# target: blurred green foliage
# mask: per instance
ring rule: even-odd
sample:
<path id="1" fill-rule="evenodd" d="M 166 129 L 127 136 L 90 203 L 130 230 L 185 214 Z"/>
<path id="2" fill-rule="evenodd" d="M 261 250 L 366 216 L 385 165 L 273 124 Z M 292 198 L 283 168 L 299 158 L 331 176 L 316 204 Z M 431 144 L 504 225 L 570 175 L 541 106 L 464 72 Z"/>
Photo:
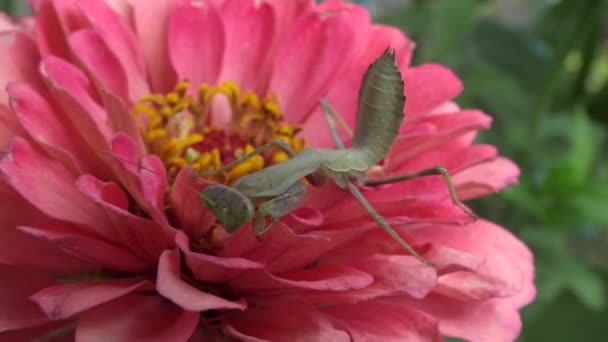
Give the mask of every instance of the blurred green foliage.
<path id="1" fill-rule="evenodd" d="M 564 0 L 410 0 L 398 10 L 391 9 L 382 17 L 383 1 L 360 1 L 372 7 L 379 21 L 401 27 L 417 44 L 415 63 L 434 61 L 450 66 L 463 79 L 465 90 L 458 100 L 462 106 L 481 108 L 495 117 L 492 130 L 481 135 L 480 140 L 498 146 L 502 154 L 516 161 L 521 167 L 520 185 L 495 196 L 471 203 L 477 213 L 510 229 L 524 240 L 535 252 L 537 299 L 523 311 L 524 329 L 520 341 L 603 341 L 608 332 L 608 162 L 606 138 L 608 125 L 608 3 L 601 0 L 568 1 Z M 18 15 L 27 13 L 26 1 L 0 0 L 0 10 Z"/>
<path id="2" fill-rule="evenodd" d="M 469 0 L 447 1 L 418 0 L 410 1 L 399 10 L 391 10 L 389 15 L 379 17 L 380 21 L 401 27 L 417 44 L 415 63 L 434 61 L 448 65 L 462 78 L 466 89 L 457 101 L 463 106 L 481 108 L 492 115 L 495 120 L 491 130 L 482 134 L 478 140 L 498 146 L 502 154 L 516 161 L 521 168 L 520 185 L 495 196 L 475 201 L 471 204 L 479 214 L 503 225 L 519 236 L 534 250 L 536 268 L 537 299 L 523 311 L 524 329 L 520 341 L 603 341 L 608 332 L 608 164 L 606 139 L 608 124 L 608 3 L 599 0 L 565 1 Z"/>

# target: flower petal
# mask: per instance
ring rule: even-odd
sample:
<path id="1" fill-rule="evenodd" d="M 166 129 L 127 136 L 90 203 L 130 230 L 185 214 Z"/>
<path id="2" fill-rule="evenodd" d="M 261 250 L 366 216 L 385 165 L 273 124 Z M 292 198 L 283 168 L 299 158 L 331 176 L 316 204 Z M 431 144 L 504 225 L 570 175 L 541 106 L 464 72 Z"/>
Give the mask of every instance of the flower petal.
<path id="1" fill-rule="evenodd" d="M 510 297 L 520 292 L 525 288 L 534 287 L 531 281 L 530 266 L 526 266 L 525 273 L 521 266 L 531 264 L 532 255 L 525 245 L 511 234 L 502 228 L 484 220 L 478 220 L 471 224 L 460 227 L 454 227 L 438 225 L 417 231 L 416 237 L 485 257 L 486 261 L 475 273 L 469 272 L 457 272 L 444 275 L 440 279 L 436 292 L 461 300 L 466 299 L 480 300 L 496 297 Z"/>
<path id="2" fill-rule="evenodd" d="M 69 35 L 68 39 L 71 50 L 74 52 L 76 58 L 83 64 L 91 78 L 95 81 L 95 85 L 101 89 L 104 89 L 117 95 L 129 103 L 132 103 L 136 98 L 130 95 L 127 73 L 114 53 L 97 32 L 91 29 L 87 29 L 78 31 Z"/>
<path id="3" fill-rule="evenodd" d="M 107 237 L 111 235 L 107 229 L 110 223 L 104 213 L 92 202 L 76 190 L 73 176 L 57 162 L 39 153 L 27 142 L 20 138 L 14 138 L 9 154 L 0 161 L 0 169 L 4 174 L 7 182 L 31 203 L 48 216 L 64 221 L 82 225 L 91 233 L 100 237 Z"/>
<path id="4" fill-rule="evenodd" d="M 169 17 L 166 13 L 172 13 L 176 2 L 173 0 L 157 0 L 153 1 L 145 0 L 132 0 L 135 25 L 147 64 L 147 69 L 150 80 L 152 90 L 156 92 L 167 92 L 173 89 L 176 82 L 176 75 L 169 58 L 168 28 L 169 24 Z"/>
<path id="5" fill-rule="evenodd" d="M 261 93 L 265 92 L 268 80 L 262 75 L 269 75 L 268 53 L 273 42 L 274 32 L 274 15 L 271 5 L 263 3 L 257 6 L 253 1 L 227 1 L 222 8 L 221 14 L 225 26 L 226 34 L 225 52 L 220 82 L 227 80 L 235 81 L 243 91 L 252 90 Z"/>
<path id="6" fill-rule="evenodd" d="M 324 15 L 312 12 L 301 18 L 290 28 L 277 48 L 270 84 L 269 91 L 275 93 L 282 112 L 286 113 L 286 120 L 290 123 L 295 124 L 303 122 L 317 104 L 318 99 L 326 93 L 331 83 L 341 75 L 343 70 L 348 66 L 355 52 L 351 50 L 355 44 L 354 27 L 357 23 L 350 21 L 353 17 L 347 10 L 336 13 Z"/>
<path id="7" fill-rule="evenodd" d="M 135 215 L 116 205 L 121 203 L 124 207 L 124 203 L 121 199 L 119 203 L 108 196 L 108 187 L 114 187 L 117 185 L 110 183 L 104 183 L 88 175 L 82 175 L 77 182 L 77 186 L 80 191 L 102 208 L 112 223 L 111 227 L 115 227 L 114 231 L 121 237 L 116 239 L 122 244 L 129 247 L 129 250 L 141 259 L 150 262 L 155 262 L 162 252 L 167 248 L 172 245 L 174 233 L 173 229 L 167 226 L 143 217 Z"/>
<path id="8" fill-rule="evenodd" d="M 419 309 L 439 319 L 439 329 L 443 335 L 460 338 L 471 341 L 482 342 L 503 342 L 514 341 L 520 333 L 521 327 L 521 321 L 518 312 L 509 299 L 494 299 L 483 301 L 464 301 L 432 294 L 421 300 L 416 300 L 406 297 L 390 297 L 385 300 L 393 303 Z"/>
<path id="9" fill-rule="evenodd" d="M 175 215 L 177 225 L 189 236 L 193 239 L 203 238 L 216 220 L 212 213 L 204 207 L 201 201 L 200 194 L 203 188 L 211 184 L 211 182 L 207 182 L 203 180 L 197 181 L 189 175 L 191 170 L 187 168 L 182 168 L 174 180 L 170 196 L 170 200 L 173 204 L 173 211 Z"/>
<path id="10" fill-rule="evenodd" d="M 38 325 L 48 320 L 42 311 L 33 303 L 27 298 L 40 289 L 55 283 L 52 279 L 37 272 L 27 271 L 22 268 L 0 265 L 0 297 L 0 306 L 6 310 L 0 317 L 0 332 L 29 327 Z"/>
<path id="11" fill-rule="evenodd" d="M 430 110 L 439 105 L 452 99 L 463 90 L 463 85 L 456 75 L 449 69 L 441 65 L 435 64 L 425 64 L 407 69 L 403 73 L 406 98 L 406 105 L 405 112 L 406 118 L 410 118 L 418 116 Z"/>
<path id="12" fill-rule="evenodd" d="M 228 324 L 224 329 L 225 334 L 244 341 L 292 341 L 296 342 L 313 341 L 333 342 L 350 341 L 349 335 L 344 331 L 334 328 L 332 324 L 323 314 L 313 307 L 304 303 L 297 302 L 295 303 L 280 303 L 267 308 L 252 308 L 240 313 L 229 316 L 226 320 Z"/>
<path id="13" fill-rule="evenodd" d="M 0 33 L 0 87 L 4 88 L 9 82 L 23 81 L 29 83 L 38 87 L 43 85 L 37 71 L 37 66 L 40 57 L 32 38 L 21 32 L 13 32 L 9 33 Z M 8 104 L 8 98 L 6 93 L 0 91 L 0 104 Z"/>
<path id="14" fill-rule="evenodd" d="M 333 319 L 339 322 L 338 326 L 348 331 L 352 341 L 444 341 L 438 329 L 438 320 L 430 315 L 403 305 L 378 301 L 369 301 L 350 305 L 337 305 L 325 307 L 321 310 L 331 316 Z"/>
<path id="15" fill-rule="evenodd" d="M 219 257 L 212 255 L 201 253 L 197 253 L 190 250 L 190 242 L 187 235 L 182 232 L 177 232 L 175 240 L 178 247 L 184 255 L 185 261 L 189 269 L 193 274 L 194 278 L 201 281 L 217 283 L 223 283 L 234 277 L 245 270 L 254 269 L 263 269 L 264 265 L 260 263 L 251 261 L 243 258 L 235 258 Z"/>
<path id="16" fill-rule="evenodd" d="M 149 286 L 152 284 L 147 280 L 143 280 L 139 278 L 134 278 L 130 279 L 118 279 L 106 281 L 80 282 L 76 283 L 64 284 L 47 287 L 31 296 L 31 300 L 39 305 L 49 318 L 54 320 L 59 319 L 64 319 L 81 312 L 123 296 L 145 285 Z"/>
<path id="17" fill-rule="evenodd" d="M 459 198 L 464 199 L 476 198 L 482 196 L 500 191 L 508 185 L 517 184 L 520 171 L 518 167 L 511 161 L 505 158 L 498 158 L 492 161 L 474 166 L 456 174 L 452 178 L 457 187 Z"/>
<path id="18" fill-rule="evenodd" d="M 390 255 L 372 254 L 348 262 L 348 265 L 371 275 L 374 280 L 369 286 L 344 292 L 337 292 L 311 293 L 307 296 L 316 300 L 322 303 L 354 303 L 392 295 L 399 293 L 406 294 L 414 298 L 423 298 L 432 291 L 437 281 L 437 276 L 436 271 L 433 267 L 424 264 L 412 256 L 400 255 Z"/>
<path id="19" fill-rule="evenodd" d="M 128 80 L 130 99 L 137 99 L 150 92 L 146 83 L 146 75 L 145 64 L 138 40 L 134 33 L 124 20 L 108 5 L 105 2 L 96 0 L 81 0 L 77 4 L 85 17 L 108 48 L 119 60 Z M 96 69 L 96 74 L 102 72 Z"/>
<path id="20" fill-rule="evenodd" d="M 187 312 L 158 296 L 130 294 L 95 308 L 83 314 L 79 321 L 76 331 L 76 341 L 83 341 L 146 341 L 154 342 L 171 341 L 186 341 L 193 333 L 199 321 L 199 312 Z"/>
<path id="21" fill-rule="evenodd" d="M 160 294 L 186 310 L 199 312 L 200 311 L 231 309 L 237 309 L 244 310 L 247 306 L 244 300 L 234 301 L 229 301 L 193 287 L 181 279 L 179 274 L 180 260 L 179 249 L 171 251 L 167 250 L 161 255 L 158 266 L 157 285 L 157 289 Z"/>
<path id="22" fill-rule="evenodd" d="M 59 11 L 66 6 L 56 8 L 57 4 L 61 4 L 61 1 L 54 1 L 46 0 L 32 2 L 32 6 L 37 18 L 35 22 L 35 36 L 38 48 L 43 56 L 50 55 L 54 55 L 63 58 L 69 58 L 71 54 L 65 36 L 64 26 L 61 19 L 65 19 L 65 17 L 62 18 Z M 65 4 L 67 1 L 63 1 Z"/>
<path id="23" fill-rule="evenodd" d="M 33 87 L 26 83 L 10 83 L 7 88 L 10 98 L 11 107 L 21 125 L 29 134 L 38 143 L 51 155 L 58 160 L 72 172 L 82 172 L 90 168 L 95 166 L 95 161 L 91 160 L 90 155 L 80 153 L 78 149 L 80 138 L 73 130 L 68 129 L 67 123 L 60 114 L 56 113 L 44 96 L 36 91 Z"/>
<path id="24" fill-rule="evenodd" d="M 128 272 L 144 272 L 149 270 L 153 266 L 147 261 L 137 257 L 128 249 L 122 246 L 117 246 L 120 241 L 113 244 L 106 241 L 88 236 L 76 226 L 70 225 L 63 222 L 52 222 L 48 222 L 31 224 L 27 226 L 20 226 L 16 229 L 24 233 L 48 242 L 48 244 L 54 245 L 66 253 L 85 263 L 102 268 L 115 269 L 113 270 Z"/>
<path id="25" fill-rule="evenodd" d="M 64 110 L 63 111 L 79 133 L 86 138 L 90 146 L 106 146 L 110 136 L 110 133 L 105 123 L 107 118 L 106 114 L 103 110 L 93 99 L 90 95 L 92 92 L 88 79 L 79 69 L 63 60 L 53 56 L 49 56 L 43 59 L 40 67 L 40 71 L 50 89 L 51 93 Z"/>
<path id="26" fill-rule="evenodd" d="M 177 73 L 179 80 L 189 79 L 195 90 L 201 83 L 215 84 L 220 74 L 225 46 L 225 29 L 217 10 L 211 4 L 203 3 L 193 4 L 189 1 L 179 3 L 171 15 L 169 22 L 169 47 L 170 59 Z"/>

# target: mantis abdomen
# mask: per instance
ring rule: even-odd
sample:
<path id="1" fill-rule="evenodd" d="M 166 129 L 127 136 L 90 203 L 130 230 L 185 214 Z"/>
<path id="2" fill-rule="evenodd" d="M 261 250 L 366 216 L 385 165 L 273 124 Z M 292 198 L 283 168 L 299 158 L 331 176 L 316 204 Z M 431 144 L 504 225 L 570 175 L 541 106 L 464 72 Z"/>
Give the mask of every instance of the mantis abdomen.
<path id="1" fill-rule="evenodd" d="M 394 52 L 387 51 L 370 66 L 365 74 L 360 88 L 356 121 L 356 126 L 354 134 L 352 148 L 365 151 L 368 156 L 368 166 L 370 167 L 378 163 L 385 156 L 396 137 L 404 118 L 403 113 L 405 102 L 403 79 L 395 60 Z"/>

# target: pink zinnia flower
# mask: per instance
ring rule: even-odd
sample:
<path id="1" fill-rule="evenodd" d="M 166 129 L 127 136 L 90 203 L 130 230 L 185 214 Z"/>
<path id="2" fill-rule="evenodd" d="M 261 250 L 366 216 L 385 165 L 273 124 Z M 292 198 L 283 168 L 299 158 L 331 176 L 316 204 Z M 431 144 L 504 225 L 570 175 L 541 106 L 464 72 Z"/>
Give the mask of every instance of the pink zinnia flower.
<path id="1" fill-rule="evenodd" d="M 491 119 L 481 111 L 461 109 L 452 101 L 463 87 L 451 70 L 436 64 L 409 66 L 414 44 L 396 28 L 371 24 L 368 12 L 362 7 L 333 0 L 319 5 L 307 0 L 253 1 L 33 0 L 34 17 L 16 22 L 1 18 L 0 82 L 7 91 L 0 96 L 0 200 L 0 339 L 14 341 L 37 337 L 119 341 L 146 340 L 173 341 L 218 339 L 224 335 L 251 341 L 441 340 L 446 335 L 477 341 L 511 341 L 519 335 L 521 324 L 518 310 L 534 298 L 532 254 L 509 231 L 481 219 L 474 222 L 451 203 L 441 177 L 427 177 L 362 191 L 375 207 L 421 255 L 437 264 L 436 269 L 418 261 L 383 232 L 349 194 L 330 183 L 318 188 L 309 187 L 304 203 L 256 240 L 248 223 L 229 236 L 200 202 L 195 192 L 208 184 L 189 176 L 189 169 L 216 169 L 241 153 L 281 136 L 293 147 L 334 147 L 317 102 L 324 96 L 353 127 L 358 90 L 364 70 L 388 46 L 395 48 L 407 95 L 404 126 L 384 163 L 370 172 L 396 174 L 441 164 L 449 170 L 462 200 L 493 193 L 516 181 L 519 171 L 513 163 L 498 156 L 494 146 L 471 144 L 478 130 L 489 128 Z M 228 182 L 285 158 L 280 152 L 257 157 L 215 181 Z"/>

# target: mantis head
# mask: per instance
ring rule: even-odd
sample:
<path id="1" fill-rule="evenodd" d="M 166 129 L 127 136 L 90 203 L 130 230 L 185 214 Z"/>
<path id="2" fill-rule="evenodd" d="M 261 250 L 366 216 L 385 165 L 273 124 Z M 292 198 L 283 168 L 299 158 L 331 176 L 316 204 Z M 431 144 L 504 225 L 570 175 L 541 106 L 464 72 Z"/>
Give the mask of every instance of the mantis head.
<path id="1" fill-rule="evenodd" d="M 207 187 L 200 194 L 202 204 L 213 213 L 216 218 L 228 233 L 232 233 L 240 226 L 248 222 L 252 219 L 255 209 L 249 198 L 248 198 L 235 189 L 225 185 L 218 184 Z"/>

